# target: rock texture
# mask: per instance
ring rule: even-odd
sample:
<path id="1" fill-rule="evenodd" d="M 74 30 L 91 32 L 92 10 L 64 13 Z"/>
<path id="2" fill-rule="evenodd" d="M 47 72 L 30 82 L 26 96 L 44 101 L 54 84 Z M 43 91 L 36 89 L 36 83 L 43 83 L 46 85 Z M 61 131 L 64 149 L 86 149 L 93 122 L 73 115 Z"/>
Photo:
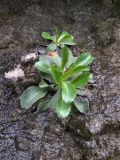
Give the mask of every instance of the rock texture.
<path id="1" fill-rule="evenodd" d="M 0 78 L 0 159 L 9 160 L 120 160 L 120 74 L 120 22 L 117 7 L 113 5 L 112 1 L 105 0 L 103 1 L 95 1 L 87 0 L 83 1 L 74 0 L 76 1 L 69 0 L 63 1 L 55 0 L 51 1 L 47 0 L 41 1 L 43 0 L 15 0 L 11 1 L 7 0 L 1 0 L 0 5 L 0 69 L 1 73 Z M 21 110 L 19 102 L 19 97 L 23 90 L 32 84 L 37 84 L 40 79 L 39 75 L 34 67 L 34 62 L 38 60 L 39 55 L 45 53 L 45 47 L 47 44 L 41 37 L 41 33 L 44 31 L 48 31 L 53 32 L 55 28 L 67 31 L 74 35 L 77 40 L 77 46 L 72 48 L 75 55 L 87 50 L 91 51 L 95 58 L 94 64 L 92 66 L 92 71 L 94 75 L 94 81 L 85 89 L 83 89 L 84 98 L 90 99 L 90 111 L 85 115 L 79 113 L 75 111 L 65 120 L 61 120 L 50 110 L 37 116 L 33 115 L 34 107 L 30 111 L 26 111 Z M 115 1 L 113 2 L 119 7 L 119 2 Z M 22 72 L 22 76 L 18 73 L 16 73 L 18 70 Z"/>

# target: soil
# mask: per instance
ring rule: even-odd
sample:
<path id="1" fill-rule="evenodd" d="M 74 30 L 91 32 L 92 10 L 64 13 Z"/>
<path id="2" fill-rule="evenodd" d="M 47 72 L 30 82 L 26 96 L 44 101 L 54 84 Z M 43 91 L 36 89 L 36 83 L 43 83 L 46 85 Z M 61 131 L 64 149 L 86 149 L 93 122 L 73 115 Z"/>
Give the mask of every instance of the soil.
<path id="1" fill-rule="evenodd" d="M 119 17 L 120 5 L 119 0 L 104 0 L 100 1 L 94 0 L 59 0 L 30 0 L 1 0 L 0 4 L 0 85 L 0 160 L 120 160 L 120 76 L 120 21 Z M 48 43 L 41 38 L 41 33 L 44 31 L 54 32 L 55 27 L 62 31 L 67 31 L 74 35 L 76 39 L 77 45 L 72 48 L 75 55 L 85 51 L 90 51 L 95 58 L 94 64 L 92 65 L 91 69 L 94 75 L 94 80 L 84 90 L 83 88 L 84 97 L 90 101 L 90 111 L 86 114 L 81 114 L 76 111 L 72 112 L 68 118 L 63 120 L 59 119 L 53 111 L 49 110 L 36 116 L 33 114 L 34 108 L 28 111 L 22 110 L 19 103 L 19 97 L 24 90 L 29 86 L 33 84 L 36 85 L 40 80 L 39 74 L 37 72 L 34 67 L 34 63 L 38 60 L 39 54 L 44 54 L 46 44 Z"/>

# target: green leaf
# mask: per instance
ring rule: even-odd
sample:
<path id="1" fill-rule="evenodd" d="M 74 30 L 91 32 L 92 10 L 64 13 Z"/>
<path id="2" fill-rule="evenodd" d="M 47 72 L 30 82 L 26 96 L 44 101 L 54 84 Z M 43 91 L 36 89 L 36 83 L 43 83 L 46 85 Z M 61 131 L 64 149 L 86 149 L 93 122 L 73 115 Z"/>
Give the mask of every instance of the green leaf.
<path id="1" fill-rule="evenodd" d="M 78 88 L 79 87 L 80 88 L 84 86 L 91 80 L 92 80 L 92 76 L 93 77 L 91 73 L 90 72 L 86 72 L 84 73 L 79 75 L 79 76 L 72 80 L 72 84 L 73 84 Z"/>
<path id="2" fill-rule="evenodd" d="M 70 102 L 74 101 L 76 94 L 76 89 L 74 85 L 67 81 L 63 81 L 65 82 L 62 82 L 62 96 L 63 100 L 67 103 L 72 103 Z"/>
<path id="3" fill-rule="evenodd" d="M 38 115 L 38 113 L 46 111 L 49 107 L 49 102 L 51 101 L 47 100 L 45 100 L 40 102 L 39 103 L 37 109 L 38 110 L 34 113 L 37 113 Z"/>
<path id="4" fill-rule="evenodd" d="M 81 100 L 80 98 L 76 97 L 74 101 L 74 103 L 79 112 L 84 113 L 89 111 L 89 103 Z"/>
<path id="5" fill-rule="evenodd" d="M 63 44 L 58 43 L 61 48 L 64 48 L 66 46 Z"/>
<path id="6" fill-rule="evenodd" d="M 63 31 L 59 39 L 58 38 L 58 43 L 61 45 L 65 45 L 63 44 L 68 45 L 75 45 L 74 38 L 74 37 L 67 32 L 64 31 L 64 33 Z"/>
<path id="7" fill-rule="evenodd" d="M 56 53 L 55 55 L 51 56 L 47 55 L 46 57 L 47 57 L 54 63 L 59 66 L 60 66 L 61 62 L 61 60 L 60 56 Z M 53 51 L 53 53 L 54 53 L 54 52 Z M 51 62 L 51 64 L 52 64 L 52 63 Z"/>
<path id="8" fill-rule="evenodd" d="M 52 59 L 51 59 L 49 55 L 42 55 L 41 57 L 40 55 L 39 61 L 41 61 L 48 65 L 52 64 L 53 63 L 54 63 Z"/>
<path id="9" fill-rule="evenodd" d="M 58 40 L 58 42 L 62 41 L 60 40 L 70 35 L 68 32 L 64 31 L 63 31 Z"/>
<path id="10" fill-rule="evenodd" d="M 49 46 L 48 44 L 47 50 L 50 51 L 55 51 L 57 47 L 57 45 L 55 44 L 50 44 Z"/>
<path id="11" fill-rule="evenodd" d="M 60 36 L 60 33 L 57 29 L 55 32 L 56 39 L 56 43 L 57 42 Z"/>
<path id="12" fill-rule="evenodd" d="M 74 63 L 73 63 L 68 67 L 70 68 L 67 68 L 65 72 L 64 72 L 62 76 L 62 80 L 66 80 L 67 78 L 73 76 L 71 75 L 72 71 L 73 67 L 74 67 Z"/>
<path id="13" fill-rule="evenodd" d="M 71 110 L 71 104 L 68 104 L 63 101 L 62 97 L 60 97 L 57 104 L 55 109 L 57 114 L 60 118 L 66 118 L 69 114 Z"/>
<path id="14" fill-rule="evenodd" d="M 52 60 L 51 56 L 46 55 L 42 55 L 42 57 L 41 55 L 39 61 L 35 63 L 35 67 L 39 70 L 43 72 L 50 73 L 50 65 L 54 63 L 53 58 Z"/>
<path id="15" fill-rule="evenodd" d="M 22 108 L 27 109 L 28 109 L 37 101 L 41 98 L 43 98 L 47 92 L 47 90 L 46 89 L 42 89 L 36 86 L 32 86 L 28 88 L 27 88 L 22 94 L 20 98 L 20 103 Z"/>
<path id="16" fill-rule="evenodd" d="M 59 85 L 61 81 L 61 78 L 58 67 L 56 65 L 52 65 L 50 66 L 51 70 L 51 74 L 53 79 L 54 79 L 55 83 Z"/>
<path id="17" fill-rule="evenodd" d="M 37 62 L 36 61 L 35 66 L 38 70 L 46 73 L 50 73 L 50 67 L 47 62 L 46 64 L 46 61 L 43 61 L 41 60 Z"/>
<path id="18" fill-rule="evenodd" d="M 77 65 L 82 66 L 86 66 L 92 63 L 94 59 L 92 55 L 91 54 L 86 52 L 87 53 L 82 53 L 77 59 L 74 66 L 79 66 Z"/>
<path id="19" fill-rule="evenodd" d="M 40 83 L 39 82 L 39 87 L 41 88 L 45 88 L 50 86 L 42 79 Z"/>
<path id="20" fill-rule="evenodd" d="M 48 65 L 53 64 L 55 64 L 53 63 L 57 64 L 59 67 L 61 63 L 61 59 L 60 56 L 56 53 L 58 52 L 51 52 L 50 51 L 51 55 L 44 55 L 40 56 L 40 57 L 39 61 L 43 61 L 44 63 Z"/>
<path id="21" fill-rule="evenodd" d="M 72 70 L 72 73 L 75 73 L 88 71 L 90 70 L 90 68 L 86 66 L 78 66 Z"/>
<path id="22" fill-rule="evenodd" d="M 63 77 L 62 75 L 63 79 L 66 79 L 73 76 L 75 74 L 81 72 L 89 71 L 90 68 L 86 66 L 79 66 L 75 68 L 70 67 L 72 68 L 71 69 L 67 68 L 69 69 L 65 71 L 67 72 L 64 72 Z M 74 64 L 73 63 L 73 65 L 74 65 Z"/>
<path id="23" fill-rule="evenodd" d="M 61 46 L 62 45 L 64 44 L 65 45 L 73 45 L 77 44 L 73 41 L 75 40 L 71 38 L 73 37 L 69 36 L 64 38 L 59 42 Z"/>
<path id="24" fill-rule="evenodd" d="M 50 102 L 50 106 L 51 108 L 55 108 L 55 107 L 58 102 L 59 98 L 61 95 L 61 90 L 58 90 L 51 99 Z"/>
<path id="25" fill-rule="evenodd" d="M 68 68 L 70 65 L 76 61 L 77 57 L 74 57 L 71 50 L 68 48 L 69 54 L 67 65 Z"/>
<path id="26" fill-rule="evenodd" d="M 71 36 L 72 40 L 73 39 L 75 38 L 67 32 L 65 31 L 63 31 L 59 39 L 58 38 L 58 42 L 59 42 L 64 38 Z"/>
<path id="27" fill-rule="evenodd" d="M 50 82 L 53 82 L 52 76 L 49 74 L 42 72 L 40 72 L 40 74 L 41 78 L 45 79 Z"/>
<path id="28" fill-rule="evenodd" d="M 43 32 L 42 35 L 43 38 L 49 40 L 53 40 L 53 37 L 47 32 Z"/>
<path id="29" fill-rule="evenodd" d="M 69 51 L 67 47 L 65 47 L 61 49 L 61 58 L 62 56 L 61 61 L 61 69 L 63 70 L 66 64 L 67 64 L 69 53 Z"/>

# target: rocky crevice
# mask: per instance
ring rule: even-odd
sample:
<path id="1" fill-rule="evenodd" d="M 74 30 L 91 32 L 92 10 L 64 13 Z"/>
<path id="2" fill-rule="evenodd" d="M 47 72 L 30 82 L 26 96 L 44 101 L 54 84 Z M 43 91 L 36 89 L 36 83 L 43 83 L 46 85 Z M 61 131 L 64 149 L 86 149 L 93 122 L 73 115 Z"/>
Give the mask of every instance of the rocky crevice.
<path id="1" fill-rule="evenodd" d="M 117 17 L 112 14 L 114 7 L 111 2 L 106 0 L 101 3 L 93 2 L 89 0 L 84 1 L 76 1 L 76 4 L 71 1 L 57 1 L 51 2 L 38 0 L 26 1 L 18 1 L 10 2 L 6 1 L 1 1 L 0 6 L 0 68 L 1 73 L 0 78 L 0 128 L 0 159 L 7 160 L 57 160 L 116 160 L 115 158 L 119 159 L 120 151 L 120 101 L 120 94 L 119 90 L 120 86 L 119 64 L 120 36 L 120 23 L 117 12 Z M 38 60 L 40 54 L 45 54 L 45 47 L 47 43 L 40 36 L 43 31 L 48 31 L 52 32 L 56 27 L 61 30 L 65 30 L 74 35 L 77 40 L 77 46 L 72 48 L 75 55 L 87 50 L 91 51 L 95 58 L 94 64 L 91 67 L 94 77 L 93 83 L 89 84 L 87 88 L 82 90 L 84 97 L 90 101 L 90 110 L 86 115 L 80 114 L 75 109 L 66 120 L 59 120 L 54 113 L 50 110 L 37 116 L 33 115 L 34 108 L 28 111 L 21 110 L 19 102 L 19 97 L 24 89 L 33 84 L 37 84 L 40 80 L 40 76 L 34 67 L 34 63 Z M 17 67 L 23 71 L 24 74 L 21 78 L 20 74 L 15 74 Z"/>

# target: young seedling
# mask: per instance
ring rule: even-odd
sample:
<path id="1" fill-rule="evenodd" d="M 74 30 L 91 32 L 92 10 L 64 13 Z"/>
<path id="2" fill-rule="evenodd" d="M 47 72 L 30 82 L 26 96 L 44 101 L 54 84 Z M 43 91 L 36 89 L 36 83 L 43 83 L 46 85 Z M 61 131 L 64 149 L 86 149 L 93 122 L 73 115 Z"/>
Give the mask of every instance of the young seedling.
<path id="1" fill-rule="evenodd" d="M 90 80 L 92 80 L 92 73 L 90 73 L 90 69 L 89 65 L 93 62 L 93 58 L 94 59 L 90 53 L 83 53 L 79 55 L 81 56 L 75 57 L 73 56 L 71 51 L 68 47 L 64 45 L 60 50 L 60 57 L 57 52 L 49 52 L 52 54 L 43 55 L 41 56 L 39 61 L 35 63 L 35 67 L 37 68 L 41 75 L 41 81 L 38 86 L 32 86 L 26 89 L 23 93 L 20 98 L 21 107 L 25 109 L 29 109 L 34 103 L 38 101 L 37 113 L 40 112 L 44 111 L 50 107 L 51 108 L 55 111 L 60 118 L 66 118 L 69 114 L 71 110 L 71 108 L 76 106 L 77 109 L 82 113 L 86 112 L 89 110 L 89 106 L 88 102 L 83 101 L 77 94 L 78 90 L 87 85 Z M 51 90 L 52 90 L 54 94 L 50 97 L 52 98 L 47 98 L 47 93 Z M 61 33 L 65 33 L 67 32 L 63 32 Z M 50 35 L 47 37 L 51 37 Z"/>
<path id="2" fill-rule="evenodd" d="M 53 36 L 51 35 L 47 32 L 43 32 L 42 35 L 43 38 L 49 40 L 53 42 L 49 45 L 48 44 L 47 50 L 50 51 L 54 51 L 58 48 L 56 47 L 60 48 L 61 47 L 62 48 L 67 45 L 75 45 L 74 38 L 74 37 L 67 32 L 63 31 L 60 35 L 60 33 L 61 32 L 57 31 L 56 32 Z"/>

